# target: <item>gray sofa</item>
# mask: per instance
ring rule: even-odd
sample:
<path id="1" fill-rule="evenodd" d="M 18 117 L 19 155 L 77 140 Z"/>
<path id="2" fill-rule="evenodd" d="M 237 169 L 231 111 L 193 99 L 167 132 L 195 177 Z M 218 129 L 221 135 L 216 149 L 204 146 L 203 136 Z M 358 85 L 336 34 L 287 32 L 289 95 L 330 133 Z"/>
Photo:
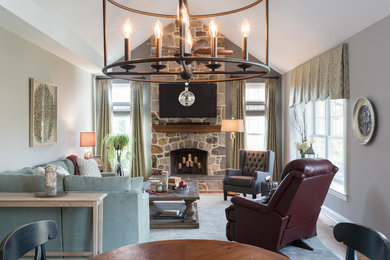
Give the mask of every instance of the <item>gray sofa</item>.
<path id="1" fill-rule="evenodd" d="M 103 192 L 108 194 L 103 203 L 103 252 L 131 244 L 140 243 L 149 241 L 149 195 L 141 191 L 143 178 L 115 177 L 90 177 L 74 175 L 74 166 L 70 160 L 60 160 L 49 164 L 60 165 L 72 175 L 68 176 L 57 175 L 57 190 L 69 192 Z M 92 210 L 88 208 L 0 208 L 0 241 L 15 228 L 24 224 L 35 221 L 48 219 L 53 220 L 58 224 L 59 234 L 56 239 L 48 242 L 47 251 L 69 251 L 73 252 L 84 251 L 92 251 Z M 35 174 L 33 168 L 27 167 L 15 172 L 0 173 L 0 192 L 37 192 L 44 191 L 44 176 Z"/>

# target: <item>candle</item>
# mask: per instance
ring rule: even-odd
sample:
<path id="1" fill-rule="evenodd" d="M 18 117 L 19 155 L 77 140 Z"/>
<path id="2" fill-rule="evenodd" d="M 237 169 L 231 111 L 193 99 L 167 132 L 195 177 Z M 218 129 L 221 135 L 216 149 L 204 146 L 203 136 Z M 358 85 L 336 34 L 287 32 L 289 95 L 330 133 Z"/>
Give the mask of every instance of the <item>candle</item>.
<path id="1" fill-rule="evenodd" d="M 188 161 L 192 161 L 192 155 L 190 154 L 188 154 Z"/>
<path id="2" fill-rule="evenodd" d="M 47 165 L 45 168 L 45 190 L 47 195 L 51 196 L 55 196 L 57 192 L 57 181 L 56 168 L 58 168 L 54 165 Z"/>
<path id="3" fill-rule="evenodd" d="M 247 19 L 245 19 L 242 24 L 241 28 L 242 40 L 242 59 L 247 60 L 248 60 L 248 44 L 249 28 L 249 23 Z"/>
<path id="4" fill-rule="evenodd" d="M 194 162 L 192 161 L 190 161 L 190 167 L 193 167 L 194 166 Z"/>
<path id="5" fill-rule="evenodd" d="M 196 156 L 194 156 L 194 162 L 197 163 L 198 163 L 198 157 Z"/>
<path id="6" fill-rule="evenodd" d="M 177 10 L 177 18 L 180 25 L 179 30 L 181 32 L 179 32 L 182 37 L 179 38 L 180 44 L 179 43 L 180 53 L 181 57 L 185 53 L 189 53 L 192 51 L 189 49 L 189 45 L 187 41 L 188 35 L 189 33 L 190 35 L 189 23 L 190 25 L 190 20 L 188 12 L 185 4 L 184 1 L 179 1 L 179 4 Z"/>
<path id="7" fill-rule="evenodd" d="M 196 165 L 198 165 L 198 169 L 201 169 L 201 163 L 200 162 Z"/>
<path id="8" fill-rule="evenodd" d="M 188 161 L 186 161 L 186 167 L 189 167 L 190 166 L 190 162 Z"/>
<path id="9" fill-rule="evenodd" d="M 186 157 L 182 157 L 182 163 L 183 165 L 186 164 Z"/>
<path id="10" fill-rule="evenodd" d="M 181 170 L 182 168 L 182 163 L 178 163 L 178 169 Z"/>
<path id="11" fill-rule="evenodd" d="M 131 59 L 131 53 L 130 42 L 131 26 L 129 20 L 130 19 L 127 19 L 124 25 L 124 37 L 125 37 L 124 41 L 125 57 L 125 61 L 127 61 Z"/>
<path id="12" fill-rule="evenodd" d="M 217 57 L 217 32 L 218 34 L 217 26 L 214 20 L 211 20 L 209 24 L 209 31 L 211 38 L 211 51 L 210 55 L 213 57 Z"/>
<path id="13" fill-rule="evenodd" d="M 155 23 L 154 32 L 155 37 L 156 53 L 156 57 L 158 58 L 162 56 L 162 38 L 163 30 L 161 22 L 159 20 Z M 161 64 L 161 62 L 158 62 L 158 64 Z"/>

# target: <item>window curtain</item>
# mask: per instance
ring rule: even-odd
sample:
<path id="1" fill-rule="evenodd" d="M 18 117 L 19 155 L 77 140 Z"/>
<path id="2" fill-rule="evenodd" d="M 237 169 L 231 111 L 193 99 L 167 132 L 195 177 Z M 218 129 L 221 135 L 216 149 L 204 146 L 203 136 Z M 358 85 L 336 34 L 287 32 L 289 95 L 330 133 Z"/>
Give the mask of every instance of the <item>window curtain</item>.
<path id="1" fill-rule="evenodd" d="M 311 101 L 324 100 L 328 98 L 335 99 L 344 99 L 349 98 L 350 89 L 349 86 L 349 69 L 348 48 L 348 44 L 343 44 L 309 61 L 298 67 L 291 72 L 290 91 L 290 107 L 303 103 L 305 104 Z"/>
<path id="2" fill-rule="evenodd" d="M 281 178 L 279 153 L 278 149 L 277 126 L 276 104 L 276 100 L 277 80 L 275 79 L 265 79 L 265 111 L 266 135 L 265 139 L 266 143 L 266 149 L 275 152 L 275 163 L 273 175 L 273 180 L 279 182 L 280 182 Z"/>
<path id="3" fill-rule="evenodd" d="M 245 103 L 246 81 L 233 81 L 233 89 L 232 112 L 232 116 L 235 119 L 243 119 L 245 123 L 246 110 Z M 236 133 L 236 137 L 232 143 L 230 163 L 230 167 L 234 169 L 239 169 L 239 152 L 241 149 L 245 149 L 245 133 Z"/>
<path id="4" fill-rule="evenodd" d="M 112 79 L 97 79 L 97 90 L 98 112 L 97 139 L 97 150 L 102 157 L 103 165 L 104 163 L 103 170 L 105 172 L 112 172 L 113 168 L 108 160 L 107 155 L 107 151 L 104 145 L 104 140 L 105 136 L 112 132 L 112 119 L 113 115 L 112 106 L 112 99 L 111 95 L 112 91 Z"/>
<path id="5" fill-rule="evenodd" d="M 142 176 L 146 179 L 146 168 L 144 144 L 144 137 L 143 130 L 144 126 L 143 109 L 143 92 L 142 83 L 140 82 L 131 81 L 131 107 L 131 142 L 131 167 L 130 176 L 135 177 Z"/>

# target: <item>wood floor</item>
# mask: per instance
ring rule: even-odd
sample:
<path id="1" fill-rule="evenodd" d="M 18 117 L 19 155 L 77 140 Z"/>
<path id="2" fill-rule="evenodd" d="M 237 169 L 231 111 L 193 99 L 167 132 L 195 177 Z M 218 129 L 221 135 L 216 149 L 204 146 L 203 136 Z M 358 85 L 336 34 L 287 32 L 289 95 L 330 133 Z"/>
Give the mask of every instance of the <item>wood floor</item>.
<path id="1" fill-rule="evenodd" d="M 341 259 L 345 259 L 346 248 L 343 244 L 336 241 L 333 235 L 333 229 L 336 224 L 333 220 L 329 218 L 325 215 L 321 213 L 317 222 L 317 235 L 323 245 L 325 246 L 331 251 L 339 258 Z M 360 260 L 364 260 L 368 259 L 368 258 L 358 253 L 358 259 Z"/>
<path id="2" fill-rule="evenodd" d="M 345 259 L 345 255 L 346 249 L 344 245 L 335 240 L 335 239 L 333 235 L 333 229 L 336 223 L 325 215 L 321 213 L 317 222 L 317 235 L 321 242 L 331 251 L 338 257 L 341 259 Z"/>

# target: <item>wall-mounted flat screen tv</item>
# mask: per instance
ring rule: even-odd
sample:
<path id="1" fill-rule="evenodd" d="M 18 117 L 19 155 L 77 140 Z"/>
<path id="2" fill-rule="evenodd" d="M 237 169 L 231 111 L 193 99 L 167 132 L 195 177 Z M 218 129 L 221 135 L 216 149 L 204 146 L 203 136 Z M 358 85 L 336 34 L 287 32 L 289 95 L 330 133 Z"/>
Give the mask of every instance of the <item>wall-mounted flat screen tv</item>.
<path id="1" fill-rule="evenodd" d="M 179 118 L 186 117 L 190 118 L 201 117 L 216 117 L 217 111 L 217 84 L 189 84 L 189 90 L 195 94 L 195 101 L 192 105 L 188 107 L 182 106 L 179 102 L 178 98 L 180 94 L 185 88 L 184 84 L 159 84 L 159 107 L 160 117 L 164 118 L 173 117 Z"/>

